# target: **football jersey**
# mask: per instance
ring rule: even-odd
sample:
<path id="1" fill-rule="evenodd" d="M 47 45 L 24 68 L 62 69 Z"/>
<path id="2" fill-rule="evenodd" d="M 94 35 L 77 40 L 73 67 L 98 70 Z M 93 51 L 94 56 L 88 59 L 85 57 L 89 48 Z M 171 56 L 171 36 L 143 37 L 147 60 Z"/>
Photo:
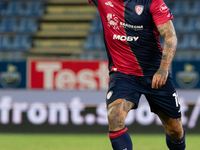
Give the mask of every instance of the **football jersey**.
<path id="1" fill-rule="evenodd" d="M 160 65 L 162 55 L 162 51 L 161 44 L 159 41 L 159 37 L 160 33 L 158 31 L 157 26 L 166 22 L 169 20 L 173 19 L 173 16 L 169 9 L 163 1 L 164 0 L 88 0 L 89 2 L 94 4 L 97 8 L 99 12 L 102 22 L 103 27 L 105 44 L 107 52 L 109 63 L 109 72 L 117 71 L 122 72 L 129 75 L 142 76 L 150 76 L 154 74 L 158 69 Z"/>

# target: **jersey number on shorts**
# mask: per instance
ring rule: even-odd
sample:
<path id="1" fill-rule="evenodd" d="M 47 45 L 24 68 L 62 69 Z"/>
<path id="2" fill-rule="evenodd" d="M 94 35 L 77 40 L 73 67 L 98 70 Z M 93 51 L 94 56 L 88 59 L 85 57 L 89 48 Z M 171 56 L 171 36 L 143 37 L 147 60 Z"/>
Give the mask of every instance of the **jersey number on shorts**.
<path id="1" fill-rule="evenodd" d="M 173 93 L 173 95 L 175 98 L 176 107 L 178 107 L 180 104 L 178 97 L 178 94 L 177 93 Z"/>

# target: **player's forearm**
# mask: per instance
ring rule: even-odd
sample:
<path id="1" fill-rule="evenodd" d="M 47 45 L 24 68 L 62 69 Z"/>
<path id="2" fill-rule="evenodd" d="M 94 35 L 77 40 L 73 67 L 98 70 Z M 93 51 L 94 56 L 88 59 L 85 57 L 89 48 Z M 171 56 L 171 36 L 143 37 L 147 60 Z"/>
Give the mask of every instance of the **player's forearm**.
<path id="1" fill-rule="evenodd" d="M 163 53 L 161 62 L 160 67 L 160 68 L 165 69 L 169 69 L 171 63 L 175 53 L 177 45 L 177 39 L 175 31 L 173 25 L 171 21 L 170 21 L 166 23 L 158 26 L 158 29 L 161 35 L 164 36 L 165 41 L 164 42 L 163 52 L 161 53 Z"/>
<path id="2" fill-rule="evenodd" d="M 169 69 L 171 63 L 175 53 L 177 45 L 177 38 L 175 33 L 174 35 L 173 35 L 170 37 L 165 39 L 163 50 L 163 53 L 161 62 L 160 67 L 162 67 L 160 68 L 165 67 Z"/>

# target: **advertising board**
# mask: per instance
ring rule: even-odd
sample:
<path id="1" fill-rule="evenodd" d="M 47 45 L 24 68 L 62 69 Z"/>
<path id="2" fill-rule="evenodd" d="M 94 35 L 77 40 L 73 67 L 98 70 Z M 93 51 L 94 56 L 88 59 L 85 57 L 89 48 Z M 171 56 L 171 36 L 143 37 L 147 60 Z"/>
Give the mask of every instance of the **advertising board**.
<path id="1" fill-rule="evenodd" d="M 32 133 L 106 133 L 108 129 L 107 112 L 106 108 L 105 97 L 106 93 L 101 91 L 89 92 L 68 92 L 64 91 L 60 92 L 54 91 L 28 91 L 24 90 L 20 91 L 13 91 L 8 90 L 4 91 L 0 91 L 0 132 L 25 133 L 27 132 Z M 151 112 L 147 102 L 143 99 L 142 99 L 138 109 L 130 111 L 126 119 L 126 124 L 129 128 L 129 132 L 138 133 L 163 133 L 164 131 L 161 122 L 157 116 Z M 181 95 L 179 98 L 181 104 L 182 120 L 184 127 L 188 133 L 200 133 L 200 93 L 197 91 L 193 93 L 193 102 L 188 102 L 188 97 Z M 189 95 L 190 91 L 184 91 L 185 95 Z"/>
<path id="2" fill-rule="evenodd" d="M 24 61 L 16 62 L 12 62 L 13 61 L 9 62 L 0 62 L 0 88 L 26 88 L 26 62 Z"/>
<path id="3" fill-rule="evenodd" d="M 29 88 L 32 89 L 44 89 L 49 90 L 54 89 L 71 89 L 71 90 L 75 89 L 79 89 L 84 90 L 84 89 L 95 90 L 100 90 L 107 89 L 108 83 L 108 68 L 107 61 L 78 61 L 46 60 L 29 60 L 28 66 L 29 70 Z"/>
<path id="4" fill-rule="evenodd" d="M 173 61 L 172 64 L 172 75 L 174 83 L 177 89 L 178 88 L 187 89 L 191 89 L 200 88 L 200 62 L 198 61 Z"/>

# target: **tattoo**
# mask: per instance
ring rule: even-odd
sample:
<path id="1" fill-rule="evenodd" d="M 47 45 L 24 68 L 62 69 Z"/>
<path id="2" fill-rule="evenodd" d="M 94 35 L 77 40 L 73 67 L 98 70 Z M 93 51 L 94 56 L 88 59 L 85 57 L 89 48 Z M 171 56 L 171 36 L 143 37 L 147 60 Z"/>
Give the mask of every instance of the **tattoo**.
<path id="1" fill-rule="evenodd" d="M 127 112 L 127 114 L 129 110 L 133 107 L 133 103 L 129 101 L 127 101 L 124 99 L 122 100 L 127 102 L 124 102 L 123 110 Z"/>
<path id="2" fill-rule="evenodd" d="M 163 60 L 167 60 L 168 56 L 165 54 L 163 54 L 162 58 Z"/>
<path id="3" fill-rule="evenodd" d="M 164 69 L 160 68 L 156 73 L 156 74 L 160 75 L 165 78 L 169 77 L 168 76 L 168 71 L 167 71 Z"/>
<path id="4" fill-rule="evenodd" d="M 167 125 L 170 119 L 170 117 L 163 113 L 159 111 L 158 110 L 158 115 L 160 119 L 162 122 L 163 126 Z"/>
<path id="5" fill-rule="evenodd" d="M 182 125 L 181 118 L 177 118 L 176 120 L 179 125 Z"/>
<path id="6" fill-rule="evenodd" d="M 134 104 L 131 102 L 124 99 L 119 99 L 115 101 L 108 106 L 108 116 L 109 126 L 109 130 L 114 131 L 114 130 L 118 130 L 122 129 L 125 125 L 124 124 L 126 116 L 131 108 L 132 108 Z"/>
<path id="7" fill-rule="evenodd" d="M 163 52 L 162 61 L 166 61 L 168 67 L 171 62 L 174 56 L 176 49 L 177 43 L 177 39 L 176 35 L 175 30 L 171 21 L 171 20 L 163 24 L 157 26 L 158 29 L 160 33 L 165 39 L 164 43 Z"/>

